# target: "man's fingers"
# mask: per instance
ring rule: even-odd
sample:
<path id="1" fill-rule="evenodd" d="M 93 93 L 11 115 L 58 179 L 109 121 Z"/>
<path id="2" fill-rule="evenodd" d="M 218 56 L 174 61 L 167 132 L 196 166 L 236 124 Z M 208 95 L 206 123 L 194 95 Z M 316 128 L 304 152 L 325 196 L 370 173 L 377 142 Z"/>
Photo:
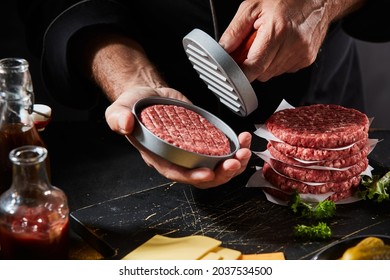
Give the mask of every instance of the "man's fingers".
<path id="1" fill-rule="evenodd" d="M 118 133 L 126 135 L 132 132 L 134 125 L 134 117 L 131 110 L 127 107 L 119 105 L 113 104 L 107 108 L 105 113 L 106 121 L 111 129 L 112 130 Z"/>

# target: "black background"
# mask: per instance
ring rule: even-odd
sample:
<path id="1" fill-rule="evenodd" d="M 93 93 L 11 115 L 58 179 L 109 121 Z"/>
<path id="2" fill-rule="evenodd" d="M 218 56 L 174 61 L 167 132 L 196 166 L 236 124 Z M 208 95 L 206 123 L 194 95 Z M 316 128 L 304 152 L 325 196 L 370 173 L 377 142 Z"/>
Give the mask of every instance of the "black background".
<path id="1" fill-rule="evenodd" d="M 37 57 L 32 56 L 26 47 L 24 29 L 17 14 L 16 7 L 16 1 L 8 0 L 2 0 L 0 6 L 2 13 L 0 20 L 1 31 L 0 48 L 0 58 L 15 56 L 26 58 L 29 62 L 35 90 L 36 103 L 44 103 L 52 107 L 53 111 L 53 121 L 74 120 L 83 120 L 88 118 L 88 112 L 76 110 L 63 106 L 52 99 L 43 86 L 39 69 L 39 61 Z M 358 49 L 361 56 L 361 63 L 363 71 L 363 80 L 365 88 L 367 103 L 367 114 L 371 117 L 375 116 L 374 127 L 386 128 L 390 128 L 390 112 L 388 108 L 390 101 L 390 43 L 380 43 L 376 44 L 357 41 L 358 45 Z"/>

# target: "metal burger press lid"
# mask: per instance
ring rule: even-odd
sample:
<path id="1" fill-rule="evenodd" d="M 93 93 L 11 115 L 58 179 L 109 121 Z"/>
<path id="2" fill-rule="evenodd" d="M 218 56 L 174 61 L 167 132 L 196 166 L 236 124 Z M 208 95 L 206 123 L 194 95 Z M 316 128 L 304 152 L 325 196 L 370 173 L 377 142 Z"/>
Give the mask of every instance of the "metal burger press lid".
<path id="1" fill-rule="evenodd" d="M 198 73 L 200 78 L 206 83 L 208 87 L 219 99 L 224 105 L 237 114 L 244 117 L 248 115 L 258 107 L 258 101 L 255 93 L 249 81 L 237 63 L 215 40 L 206 33 L 198 29 L 194 29 L 183 38 L 183 45 L 188 58 L 193 65 L 193 67 Z"/>

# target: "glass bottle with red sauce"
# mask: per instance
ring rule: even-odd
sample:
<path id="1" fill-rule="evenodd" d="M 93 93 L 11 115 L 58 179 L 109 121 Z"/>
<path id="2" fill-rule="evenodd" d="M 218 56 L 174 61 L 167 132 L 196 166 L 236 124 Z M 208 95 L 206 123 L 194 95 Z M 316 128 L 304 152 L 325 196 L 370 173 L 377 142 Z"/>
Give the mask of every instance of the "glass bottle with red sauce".
<path id="1" fill-rule="evenodd" d="M 13 173 L 12 184 L 10 188 L 0 196 L 0 259 L 42 259 L 46 260 L 59 259 L 68 259 L 68 253 L 69 211 L 66 194 L 60 189 L 51 185 L 48 178 L 45 161 L 48 153 L 46 148 L 38 146 L 23 146 L 10 151 L 9 158 L 13 166 Z"/>
<path id="2" fill-rule="evenodd" d="M 25 59 L 17 58 L 5 58 L 0 60 L 0 194 L 9 188 L 11 184 L 12 172 L 12 168 L 11 163 L 8 158 L 9 152 L 13 149 L 25 145 L 36 145 L 46 147 L 34 124 L 32 117 L 32 111 L 34 100 L 33 88 L 28 63 Z M 49 161 L 47 158 L 47 171 L 50 177 L 50 168 Z"/>

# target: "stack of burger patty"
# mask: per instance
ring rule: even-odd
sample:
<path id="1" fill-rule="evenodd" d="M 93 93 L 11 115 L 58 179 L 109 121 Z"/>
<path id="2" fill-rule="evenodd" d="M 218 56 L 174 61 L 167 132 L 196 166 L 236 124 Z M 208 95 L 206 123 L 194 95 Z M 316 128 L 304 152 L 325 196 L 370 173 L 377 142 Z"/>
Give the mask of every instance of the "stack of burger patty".
<path id="1" fill-rule="evenodd" d="M 369 121 L 366 115 L 356 110 L 334 105 L 318 104 L 314 105 L 282 110 L 275 113 L 264 123 L 269 131 L 281 141 L 269 141 L 267 147 L 268 152 L 272 156 L 270 160 L 264 163 L 263 170 L 264 176 L 276 189 L 267 188 L 266 191 L 285 200 L 294 191 L 304 194 L 319 194 L 332 193 L 327 199 L 337 201 L 351 196 L 359 184 L 361 173 L 365 171 L 368 165 L 368 156 L 370 149 L 368 142 Z"/>

